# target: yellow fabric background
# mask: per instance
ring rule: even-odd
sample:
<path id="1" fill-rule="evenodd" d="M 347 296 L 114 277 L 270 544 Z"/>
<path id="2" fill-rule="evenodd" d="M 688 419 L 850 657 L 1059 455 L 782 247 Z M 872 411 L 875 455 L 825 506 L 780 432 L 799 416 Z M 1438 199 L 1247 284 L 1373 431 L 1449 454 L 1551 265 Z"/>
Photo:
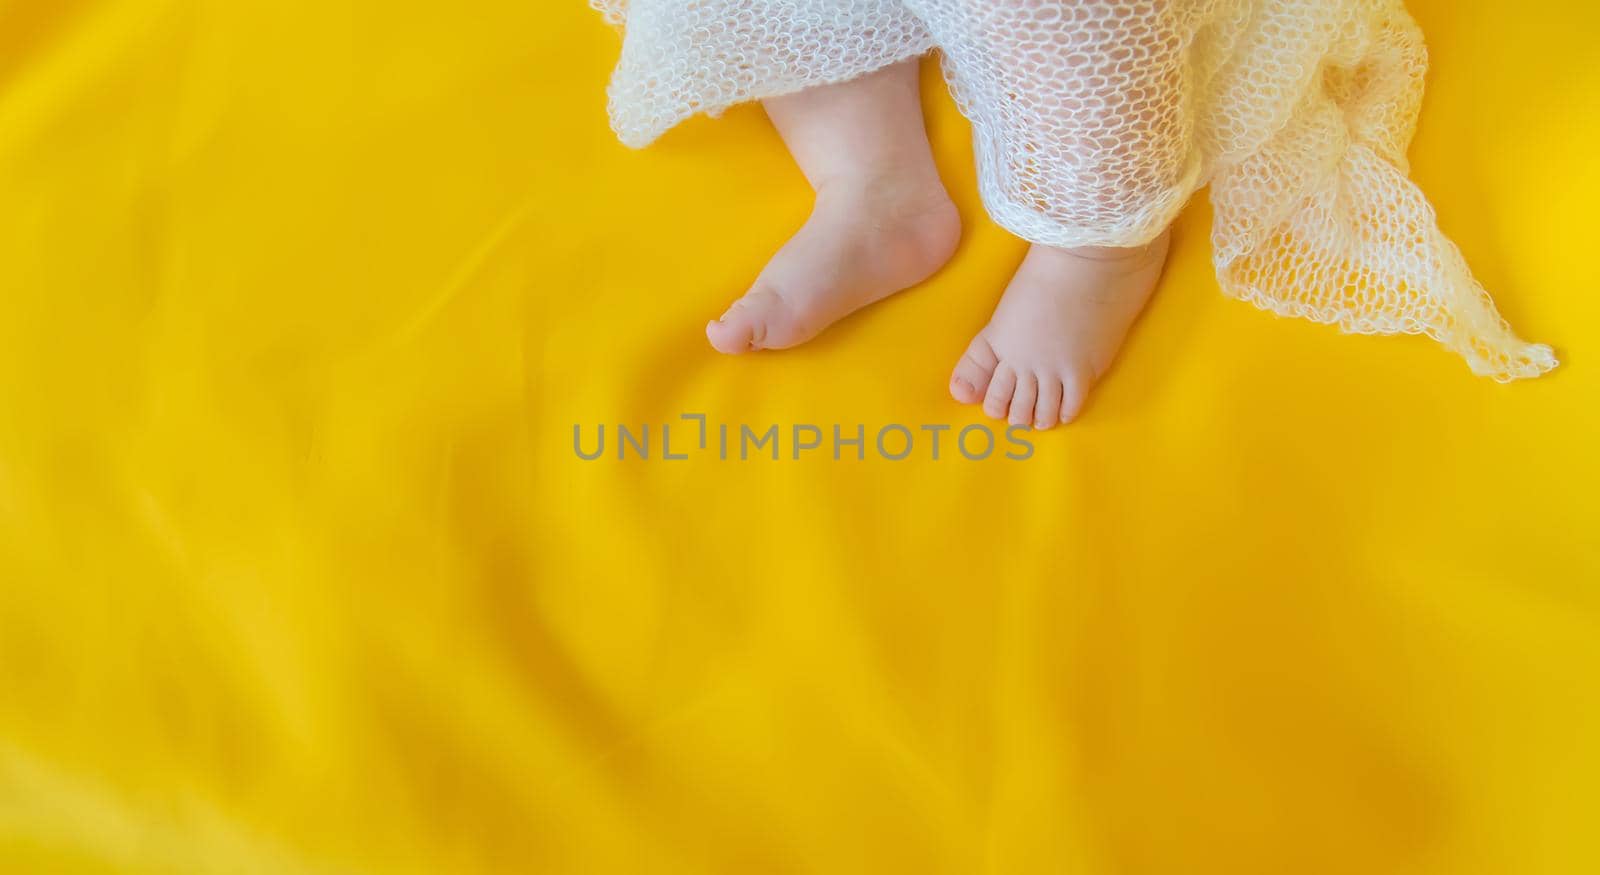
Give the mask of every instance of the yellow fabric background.
<path id="1" fill-rule="evenodd" d="M 928 69 L 931 134 L 969 228 L 955 263 L 931 283 L 849 320 L 803 350 L 733 360 L 713 355 L 699 333 L 806 213 L 807 190 L 758 110 L 689 123 L 643 154 L 621 149 L 605 127 L 602 90 L 617 40 L 580 2 L 0 0 L 0 870 L 8 872 L 576 872 L 1575 873 L 1600 868 L 1600 491 L 1600 273 L 1595 245 L 1600 19 L 1591 3 L 1413 0 L 1435 60 L 1413 171 L 1505 314 L 1526 337 L 1554 344 L 1566 365 L 1540 382 L 1497 386 L 1427 340 L 1359 338 L 1262 314 L 1215 293 L 1202 197 L 1186 216 L 1164 288 L 1081 422 L 1037 439 L 1031 461 L 781 462 L 579 462 L 572 425 L 659 423 L 693 411 L 732 423 L 978 423 L 944 395 L 949 366 L 987 315 L 1021 250 L 976 203 L 965 127 Z"/>

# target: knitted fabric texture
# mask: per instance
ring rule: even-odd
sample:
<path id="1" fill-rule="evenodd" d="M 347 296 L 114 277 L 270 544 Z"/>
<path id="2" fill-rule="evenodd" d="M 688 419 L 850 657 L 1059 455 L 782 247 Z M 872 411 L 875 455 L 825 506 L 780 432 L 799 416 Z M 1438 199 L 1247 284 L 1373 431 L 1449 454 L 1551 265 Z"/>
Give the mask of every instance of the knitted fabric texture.
<path id="1" fill-rule="evenodd" d="M 1408 178 L 1405 154 L 1419 111 L 1427 59 L 1421 34 L 1399 0 L 594 0 L 593 4 L 626 34 L 609 91 L 612 124 L 623 143 L 640 148 L 696 112 L 715 114 L 734 104 L 847 80 L 938 47 L 955 100 L 972 125 L 982 200 L 995 222 L 1030 242 L 1053 246 L 1136 246 L 1158 236 L 1200 186 L 1211 186 L 1214 264 L 1223 292 L 1273 312 L 1332 324 L 1355 333 L 1426 333 L 1463 356 L 1474 372 L 1503 380 L 1536 376 L 1557 365 L 1549 347 L 1518 340 L 1466 266 L 1458 249 L 1439 231 L 1431 205 Z"/>

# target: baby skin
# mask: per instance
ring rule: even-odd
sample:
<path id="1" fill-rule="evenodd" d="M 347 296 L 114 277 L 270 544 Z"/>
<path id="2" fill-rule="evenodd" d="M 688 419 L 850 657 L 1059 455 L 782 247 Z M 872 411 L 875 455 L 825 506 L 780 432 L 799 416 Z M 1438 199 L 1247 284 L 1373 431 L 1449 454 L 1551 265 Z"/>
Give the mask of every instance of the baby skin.
<path id="1" fill-rule="evenodd" d="M 801 344 L 847 314 L 928 279 L 952 257 L 960 237 L 959 217 L 936 171 L 922 116 L 917 65 L 912 60 L 857 79 L 765 101 L 767 112 L 814 190 L 816 203 L 806 223 L 775 255 L 743 296 L 705 329 L 713 348 L 729 354 Z M 991 318 L 956 364 L 948 387 L 955 399 L 1011 424 L 1046 429 L 1075 419 L 1095 381 L 1109 369 L 1128 331 L 1152 293 L 1167 257 L 1168 233 L 1137 249 L 1030 247 Z"/>

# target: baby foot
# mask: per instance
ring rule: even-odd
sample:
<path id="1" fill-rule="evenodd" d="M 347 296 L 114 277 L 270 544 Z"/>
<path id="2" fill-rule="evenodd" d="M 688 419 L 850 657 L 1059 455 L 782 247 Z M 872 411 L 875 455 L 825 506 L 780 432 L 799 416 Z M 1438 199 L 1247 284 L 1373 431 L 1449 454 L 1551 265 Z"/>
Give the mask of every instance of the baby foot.
<path id="1" fill-rule="evenodd" d="M 812 214 L 803 227 L 778 251 L 747 292 L 718 319 L 706 325 L 707 338 L 718 351 L 731 354 L 762 349 L 781 349 L 803 343 L 849 313 L 923 281 L 950 259 L 959 240 L 960 224 L 956 209 L 937 180 L 878 181 L 868 184 L 820 185 Z"/>
<path id="2" fill-rule="evenodd" d="M 982 403 L 985 414 L 1042 430 L 1075 419 L 1093 383 L 1110 367 L 1128 331 L 1154 289 L 1166 259 L 1171 234 L 1166 232 L 1145 247 L 1124 249 L 1093 247 L 1068 250 L 1034 245 L 1015 274 L 988 325 L 975 338 L 953 372 L 949 391 L 961 403 Z"/>

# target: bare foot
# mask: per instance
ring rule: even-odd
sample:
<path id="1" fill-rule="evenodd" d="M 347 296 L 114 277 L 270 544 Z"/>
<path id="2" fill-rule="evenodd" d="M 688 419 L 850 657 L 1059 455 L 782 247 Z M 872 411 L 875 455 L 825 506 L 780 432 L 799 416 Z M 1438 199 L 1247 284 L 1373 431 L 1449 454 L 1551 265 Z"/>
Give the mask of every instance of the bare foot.
<path id="1" fill-rule="evenodd" d="M 856 310 L 924 280 L 946 263 L 959 243 L 960 217 L 936 178 L 930 191 L 924 179 L 901 180 L 885 179 L 864 184 L 834 183 L 819 188 L 813 212 L 804 226 L 777 252 L 747 293 L 705 329 L 712 346 L 724 353 L 786 348 L 808 341 L 829 325 Z"/>
<path id="2" fill-rule="evenodd" d="M 747 293 L 705 329 L 712 346 L 724 353 L 783 348 L 803 343 L 843 316 L 926 279 L 952 256 L 960 235 L 959 218 L 939 178 L 925 129 L 920 98 L 918 60 L 908 60 L 839 84 L 819 86 L 763 101 L 764 107 L 817 196 L 808 222 L 777 252 Z"/>
<path id="3" fill-rule="evenodd" d="M 1145 247 L 1125 249 L 1096 247 L 1067 250 L 1034 245 L 1015 274 L 988 325 L 976 336 L 951 375 L 950 392 L 960 403 L 982 403 L 985 414 L 1042 430 L 1075 419 L 1093 383 L 1110 368 L 1128 331 L 1152 293 L 1165 263 L 1171 235 L 1166 231 Z"/>

